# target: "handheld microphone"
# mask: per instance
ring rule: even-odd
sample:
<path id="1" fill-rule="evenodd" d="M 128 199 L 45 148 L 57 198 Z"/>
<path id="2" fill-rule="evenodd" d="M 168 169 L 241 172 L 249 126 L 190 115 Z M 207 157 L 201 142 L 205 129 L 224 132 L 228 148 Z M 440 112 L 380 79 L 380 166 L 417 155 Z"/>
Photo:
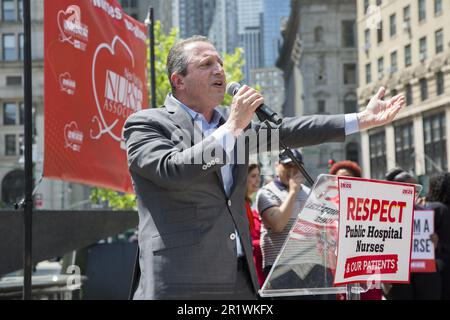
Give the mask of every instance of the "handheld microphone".
<path id="1" fill-rule="evenodd" d="M 267 106 L 263 104 L 256 109 L 256 113 L 258 117 L 258 119 L 262 122 L 267 120 L 277 125 L 281 124 L 282 120 L 277 114 L 277 113 L 272 110 Z M 240 88 L 242 86 L 238 83 L 236 82 L 232 82 L 227 85 L 226 90 L 227 94 L 234 96 Z"/>

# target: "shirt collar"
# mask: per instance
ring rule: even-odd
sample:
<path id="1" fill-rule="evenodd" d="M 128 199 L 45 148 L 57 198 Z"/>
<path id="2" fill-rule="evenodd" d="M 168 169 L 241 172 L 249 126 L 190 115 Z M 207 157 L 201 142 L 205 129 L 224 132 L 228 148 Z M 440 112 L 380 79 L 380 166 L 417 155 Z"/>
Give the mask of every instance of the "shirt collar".
<path id="1" fill-rule="evenodd" d="M 203 115 L 191 109 L 181 102 L 174 96 L 170 93 L 168 94 L 189 114 L 194 121 L 201 121 L 207 123 L 209 127 L 217 127 L 219 123 L 221 118 L 223 117 L 221 113 L 215 108 L 213 112 L 213 116 L 210 123 L 208 123 Z"/>
<path id="2" fill-rule="evenodd" d="M 274 180 L 274 184 L 281 190 L 289 189 L 287 187 L 287 186 L 284 185 L 279 178 L 280 177 L 276 177 Z"/>

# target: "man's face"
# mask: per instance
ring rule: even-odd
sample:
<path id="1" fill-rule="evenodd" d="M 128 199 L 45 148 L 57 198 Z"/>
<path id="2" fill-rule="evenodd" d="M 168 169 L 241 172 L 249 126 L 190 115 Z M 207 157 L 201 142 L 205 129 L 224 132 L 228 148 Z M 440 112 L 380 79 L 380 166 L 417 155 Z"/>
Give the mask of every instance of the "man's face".
<path id="1" fill-rule="evenodd" d="M 216 107 L 223 101 L 226 88 L 226 78 L 221 57 L 210 43 L 200 41 L 187 44 L 184 49 L 188 59 L 188 63 L 187 74 L 184 76 L 178 75 L 179 79 L 176 82 L 177 89 L 176 90 L 177 97 L 181 98 L 186 105 L 195 107 L 201 109 L 210 109 Z"/>
<path id="2" fill-rule="evenodd" d="M 299 168 L 292 162 L 288 162 L 290 163 L 284 164 L 279 163 L 277 166 L 277 173 L 280 180 L 285 186 L 289 186 L 289 181 L 292 177 L 300 172 Z"/>

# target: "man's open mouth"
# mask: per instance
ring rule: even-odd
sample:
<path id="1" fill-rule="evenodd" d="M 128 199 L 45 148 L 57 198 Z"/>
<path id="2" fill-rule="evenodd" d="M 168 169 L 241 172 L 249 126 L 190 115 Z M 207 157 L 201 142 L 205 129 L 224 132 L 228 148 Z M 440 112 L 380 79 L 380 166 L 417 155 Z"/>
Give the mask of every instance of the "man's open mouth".
<path id="1" fill-rule="evenodd" d="M 225 83 L 224 81 L 214 81 L 213 84 L 213 86 L 218 87 L 222 87 L 220 88 L 224 87 Z"/>

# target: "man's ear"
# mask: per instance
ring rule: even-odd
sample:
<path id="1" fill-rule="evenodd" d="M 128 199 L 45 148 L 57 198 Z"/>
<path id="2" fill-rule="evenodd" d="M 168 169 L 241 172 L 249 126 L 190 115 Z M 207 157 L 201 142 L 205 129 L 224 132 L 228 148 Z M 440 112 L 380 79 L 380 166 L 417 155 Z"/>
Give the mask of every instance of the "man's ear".
<path id="1" fill-rule="evenodd" d="M 170 77 L 172 85 L 173 86 L 174 86 L 176 90 L 182 89 L 184 86 L 184 78 L 183 76 L 176 73 L 172 73 L 171 77 Z"/>

